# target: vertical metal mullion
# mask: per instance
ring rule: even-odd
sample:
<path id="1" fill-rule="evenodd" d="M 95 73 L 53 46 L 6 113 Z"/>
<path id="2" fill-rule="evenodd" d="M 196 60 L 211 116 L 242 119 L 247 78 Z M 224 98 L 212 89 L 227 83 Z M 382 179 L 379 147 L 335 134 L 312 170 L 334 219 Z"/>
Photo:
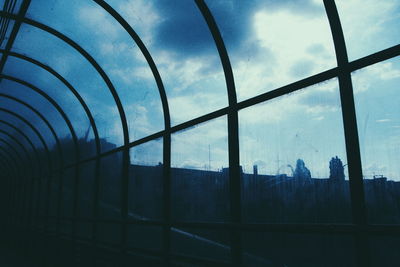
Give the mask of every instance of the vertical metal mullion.
<path id="1" fill-rule="evenodd" d="M 353 90 L 351 76 L 344 36 L 338 12 L 334 0 L 323 0 L 330 25 L 334 44 L 339 72 L 338 76 L 342 110 L 347 158 L 348 162 L 349 180 L 353 219 L 353 223 L 360 229 L 367 225 L 367 221 L 364 192 L 360 148 L 358 136 L 357 122 Z M 368 242 L 368 237 L 361 230 L 354 233 L 355 238 L 357 255 L 357 261 L 359 266 L 370 266 L 370 254 Z"/>
<path id="2" fill-rule="evenodd" d="M 215 20 L 211 12 L 208 8 L 204 0 L 197 0 L 195 1 L 203 16 L 208 26 L 217 47 L 224 73 L 226 82 L 229 106 L 228 117 L 228 141 L 229 163 L 230 202 L 231 218 L 231 222 L 235 224 L 239 224 L 242 222 L 241 213 L 241 175 L 239 153 L 239 144 L 238 115 L 236 91 L 233 73 L 228 54 L 222 37 Z M 232 264 L 236 266 L 242 266 L 241 232 L 238 228 L 231 228 L 231 254 Z"/>
<path id="3" fill-rule="evenodd" d="M 98 154 L 95 163 L 94 182 L 94 186 L 93 207 L 93 220 L 94 218 L 92 225 L 92 241 L 91 239 L 92 245 L 92 258 L 91 258 L 93 267 L 94 266 L 96 266 L 96 256 L 97 246 L 98 236 L 97 238 L 98 232 L 98 222 L 97 224 L 99 209 L 99 201 L 100 179 L 100 160 L 99 153 L 96 154 Z"/>
<path id="4" fill-rule="evenodd" d="M 56 226 L 55 224 L 56 232 L 55 230 L 56 234 L 57 240 L 60 240 L 61 232 L 60 226 L 61 222 L 61 216 L 63 196 L 64 184 L 64 175 L 65 169 L 61 169 L 58 173 L 59 178 L 58 193 L 57 201 L 56 214 Z M 57 258 L 60 258 L 61 254 L 60 248 L 58 245 L 56 249 L 56 254 Z"/>
<path id="5" fill-rule="evenodd" d="M 164 266 L 170 266 L 171 262 L 171 200 L 171 132 L 169 122 L 167 122 L 165 126 L 165 131 L 163 137 L 163 220 L 164 218 L 163 227 L 163 248 L 164 262 Z"/>
<path id="6" fill-rule="evenodd" d="M 122 251 L 121 264 L 123 267 L 128 265 L 126 261 L 126 255 L 128 248 L 127 242 L 128 224 L 127 224 L 129 208 L 128 206 L 129 184 L 129 167 L 130 163 L 129 152 L 129 147 L 125 143 L 122 158 L 121 186 L 122 184 L 121 193 L 121 215 L 122 219 L 121 228 L 121 253 Z"/>

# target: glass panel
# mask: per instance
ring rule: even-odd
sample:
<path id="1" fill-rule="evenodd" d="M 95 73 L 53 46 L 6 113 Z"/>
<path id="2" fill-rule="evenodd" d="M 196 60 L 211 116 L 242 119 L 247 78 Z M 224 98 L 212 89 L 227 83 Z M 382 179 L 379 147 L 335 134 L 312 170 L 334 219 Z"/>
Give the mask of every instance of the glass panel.
<path id="1" fill-rule="evenodd" d="M 78 198 L 78 216 L 84 218 L 93 217 L 94 201 L 95 179 L 95 161 L 90 161 L 79 166 L 79 190 L 78 188 L 79 193 Z"/>
<path id="2" fill-rule="evenodd" d="M 14 20 L 4 19 L 6 18 L 1 17 L 1 33 L 4 34 L 3 37 L 3 39 L 0 39 L 0 45 L 1 49 L 5 49 L 11 33 L 14 26 L 15 22 Z M 4 29 L 3 27 L 4 24 Z"/>
<path id="3" fill-rule="evenodd" d="M 103 158 L 101 158 L 100 171 L 99 211 L 100 217 L 106 218 L 117 219 L 121 218 L 121 206 L 122 166 L 122 152 L 117 152 Z"/>
<path id="4" fill-rule="evenodd" d="M 354 257 L 355 253 L 354 248 L 354 242 L 351 236 L 328 235 L 306 234 L 270 233 L 246 232 L 242 234 L 243 248 L 243 261 L 246 266 L 291 266 L 306 267 L 329 266 L 333 267 L 340 266 L 356 266 Z"/>
<path id="5" fill-rule="evenodd" d="M 13 47 L 13 51 L 24 54 L 28 54 L 31 57 L 53 68 L 67 80 L 68 80 L 75 89 L 78 90 L 87 104 L 93 115 L 98 127 L 100 137 L 104 138 L 116 145 L 121 145 L 123 140 L 122 135 L 121 121 L 114 101 L 109 90 L 100 76 L 87 60 L 82 57 L 78 52 L 59 39 L 45 32 L 28 25 L 23 24 L 20 29 L 19 33 Z M 102 147 L 103 150 L 108 150 L 115 147 Z M 87 130 L 88 123 L 81 127 Z M 73 67 L 78 65 L 79 68 Z"/>
<path id="6" fill-rule="evenodd" d="M 350 202 L 344 136 L 340 100 L 337 81 L 332 80 L 277 98 L 255 106 L 239 111 L 240 157 L 243 170 L 242 181 L 242 187 L 243 197 L 242 202 L 243 220 L 250 222 L 272 222 L 277 223 L 310 222 L 314 223 L 327 222 L 351 222 Z"/>
<path id="7" fill-rule="evenodd" d="M 346 45 L 350 60 L 356 59 L 400 43 L 400 19 L 399 15 L 400 6 L 400 2 L 396 0 L 337 0 L 336 3 L 340 17 L 346 41 Z"/>
<path id="8" fill-rule="evenodd" d="M 227 231 L 221 230 L 188 229 L 186 227 L 185 229 L 172 227 L 171 230 L 171 245 L 172 253 L 181 254 L 194 257 L 201 258 L 224 261 L 230 261 L 230 237 Z"/>
<path id="9" fill-rule="evenodd" d="M 152 219 L 161 219 L 163 212 L 163 147 L 162 139 L 153 141 L 131 148 L 130 153 L 130 159 L 131 163 L 129 171 L 130 176 L 129 187 L 129 217 L 133 219 L 139 219 L 143 220 Z"/>
<path id="10" fill-rule="evenodd" d="M 233 69 L 236 84 L 238 99 L 243 100 L 320 72 L 333 67 L 336 65 L 334 50 L 330 29 L 322 1 L 315 1 L 206 1 L 215 17 L 228 51 Z"/>
<path id="11" fill-rule="evenodd" d="M 27 16 L 40 21 L 62 32 L 78 43 L 97 60 L 109 76 L 117 91 L 125 108 L 131 134 L 131 140 L 137 139 L 163 129 L 163 121 L 161 103 L 158 90 L 152 74 L 145 59 L 132 39 L 117 21 L 96 3 L 89 1 L 72 0 L 67 2 L 59 0 L 48 5 L 46 0 L 32 2 Z"/>
<path id="12" fill-rule="evenodd" d="M 391 234 L 386 236 L 371 236 L 369 244 L 370 244 L 371 257 L 371 265 L 376 267 L 381 266 L 393 267 L 397 266 L 400 261 L 400 256 L 398 252 L 398 248 L 400 240 L 400 235 Z"/>
<path id="13" fill-rule="evenodd" d="M 171 191 L 172 195 L 172 216 L 175 220 L 196 221 L 224 221 L 229 219 L 229 188 L 228 165 L 227 124 L 226 117 L 222 117 L 203 124 L 194 126 L 193 128 L 172 135 L 171 175 L 172 187 Z"/>
<path id="14" fill-rule="evenodd" d="M 354 87 L 357 118 L 362 164 L 364 179 L 364 187 L 369 219 L 371 223 L 390 223 L 400 224 L 400 205 L 399 201 L 400 195 L 400 171 L 398 149 L 400 142 L 400 111 L 399 104 L 400 97 L 398 85 L 400 81 L 400 56 L 393 59 L 370 66 L 352 74 L 352 78 Z"/>
<path id="15" fill-rule="evenodd" d="M 167 1 L 133 1 L 135 2 L 111 0 L 107 1 L 133 26 L 148 48 L 156 63 L 164 83 L 170 106 L 172 123 L 177 124 L 223 107 L 227 105 L 226 87 L 223 72 L 214 42 L 204 19 L 193 1 L 174 1 L 172 5 Z"/>

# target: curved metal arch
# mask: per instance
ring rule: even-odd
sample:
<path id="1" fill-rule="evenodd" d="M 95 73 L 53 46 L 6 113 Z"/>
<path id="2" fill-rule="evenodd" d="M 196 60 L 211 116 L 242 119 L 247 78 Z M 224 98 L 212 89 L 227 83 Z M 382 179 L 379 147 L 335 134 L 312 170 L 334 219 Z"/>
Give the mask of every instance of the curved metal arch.
<path id="1" fill-rule="evenodd" d="M 23 161 L 23 159 L 18 151 L 6 140 L 2 138 L 0 138 L 0 142 L 4 144 L 6 144 L 6 146 L 10 148 L 15 154 L 18 159 L 16 161 L 17 163 L 18 161 L 22 163 Z M 23 172 L 24 174 L 25 176 L 25 171 Z M 4 150 L 4 147 L 3 148 Z"/>
<path id="2" fill-rule="evenodd" d="M 0 123 L 6 124 L 7 125 L 15 130 L 25 138 L 32 148 L 36 156 L 36 160 L 39 162 L 40 157 L 34 145 L 27 135 L 26 135 L 18 128 L 12 124 L 6 121 L 2 120 L 0 120 Z M 29 189 L 30 187 L 30 192 L 29 192 L 27 197 L 29 202 L 33 202 L 31 201 L 33 186 L 33 180 L 38 177 L 32 177 L 30 182 Z M 31 215 L 32 213 L 31 206 L 29 206 L 33 204 L 28 204 L 28 208 L 29 210 L 27 216 L 28 216 L 27 221 L 29 225 L 30 222 Z M 42 171 L 40 167 L 39 172 L 39 173 Z M 29 155 L 27 151 L 27 155 Z M 38 165 L 41 166 L 41 165 L 42 164 Z"/>
<path id="3" fill-rule="evenodd" d="M 22 131 L 14 125 L 11 123 L 4 120 L 0 119 L 0 123 L 1 123 L 10 127 L 20 134 L 20 135 L 24 137 L 24 138 L 29 144 L 33 151 L 36 156 L 37 160 L 39 164 L 39 166 L 41 166 L 41 162 L 40 164 L 39 159 L 40 157 L 38 151 L 37 152 L 36 148 L 28 136 Z"/>
<path id="4" fill-rule="evenodd" d="M 24 169 L 18 167 L 19 165 L 17 160 L 2 146 L 0 146 L 0 154 L 2 154 L 4 160 L 5 158 L 11 167 L 12 165 L 15 172 L 15 176 L 14 176 L 12 181 L 13 183 L 10 194 L 9 206 L 15 205 L 15 204 L 17 200 L 16 196 L 17 188 L 18 183 L 17 180 L 20 180 L 22 176 L 24 176 L 22 172 L 21 173 L 21 169 Z"/>
<path id="5" fill-rule="evenodd" d="M 8 153 L 7 153 L 3 155 L 2 154 L 1 152 L 0 154 L 3 158 L 6 163 L 6 165 L 12 166 L 13 172 L 14 172 L 14 176 L 16 176 L 20 175 L 19 172 L 19 168 L 17 168 L 17 167 L 13 161 L 14 160 L 7 158 L 9 157 Z M 1 150 L 1 151 L 5 152 L 2 150 Z"/>
<path id="6" fill-rule="evenodd" d="M 0 106 L 0 111 L 10 114 L 15 117 L 24 122 L 28 127 L 32 129 L 38 137 L 43 146 L 45 150 L 46 154 L 50 169 L 48 170 L 51 171 L 52 171 L 51 166 L 52 168 L 51 162 L 51 158 L 49 150 L 47 145 L 43 137 L 40 133 L 36 128 L 36 127 L 32 125 L 29 121 L 17 113 L 5 108 L 1 107 Z"/>
<path id="7" fill-rule="evenodd" d="M 33 163 L 33 161 L 31 157 L 31 154 L 21 142 L 11 134 L 8 132 L 2 129 L 0 129 L 0 133 L 5 134 L 7 136 L 17 144 L 21 147 L 27 158 L 29 162 L 29 165 L 31 165 L 31 169 L 32 171 L 35 170 Z"/>
<path id="8" fill-rule="evenodd" d="M 63 156 L 62 149 L 58 136 L 55 131 L 54 129 L 49 122 L 44 116 L 44 115 L 39 112 L 39 111 L 29 104 L 24 101 L 17 98 L 13 96 L 8 95 L 3 93 L 0 93 L 0 97 L 2 97 L 10 99 L 15 101 L 27 107 L 28 108 L 38 116 L 40 117 L 50 130 L 52 134 L 55 139 L 58 152 L 58 157 L 59 155 L 61 165 L 60 167 L 64 165 L 64 161 Z"/>
<path id="9" fill-rule="evenodd" d="M 124 136 L 124 143 L 126 146 L 129 142 L 128 126 L 124 109 L 117 92 L 109 77 L 97 62 L 90 54 L 74 41 L 62 33 L 46 25 L 34 20 L 24 17 L 26 18 L 21 18 L 22 22 L 42 30 L 58 38 L 76 50 L 80 54 L 94 67 L 108 87 L 112 95 L 117 107 L 119 112 L 123 130 Z M 18 16 L 13 14 L 8 13 L 0 10 L 0 16 L 6 17 L 14 20 L 18 20 Z"/>
<path id="10" fill-rule="evenodd" d="M 8 75 L 0 74 L 0 78 L 10 80 L 25 86 L 31 89 L 42 96 L 49 102 L 53 105 L 63 118 L 67 125 L 70 131 L 74 143 L 75 151 L 76 161 L 79 161 L 79 151 L 78 140 L 74 129 L 71 122 L 68 117 L 64 111 L 58 104 L 56 101 L 43 91 L 35 86 L 23 80 Z"/>
<path id="11" fill-rule="evenodd" d="M 96 154 L 98 155 L 101 153 L 100 148 L 100 139 L 96 123 L 92 114 L 86 103 L 82 97 L 76 89 L 60 74 L 50 67 L 37 60 L 25 55 L 15 52 L 9 52 L 8 55 L 14 57 L 24 60 L 33 64 L 45 70 L 51 74 L 64 84 L 75 96 L 78 100 L 82 106 L 88 118 L 94 134 L 96 147 Z M 0 53 L 7 52 L 3 49 L 0 49 Z"/>
<path id="12" fill-rule="evenodd" d="M 24 174 L 22 178 L 20 177 L 19 179 L 22 185 L 22 189 L 20 191 L 22 194 L 22 197 L 18 198 L 17 197 L 18 204 L 16 204 L 19 208 L 21 211 L 20 215 L 22 216 L 26 216 L 29 212 L 29 210 L 27 214 L 24 214 L 24 210 L 31 208 L 28 206 L 32 205 L 26 200 L 29 198 L 29 195 L 23 193 L 26 190 L 32 189 L 26 185 L 26 180 L 31 180 L 32 182 L 35 177 L 28 174 Z M 0 138 L 0 142 L 1 142 L 7 145 L 10 149 L 14 151 L 14 152 L 19 159 L 21 163 L 23 162 L 22 158 L 19 152 L 6 140 L 2 138 Z M 30 165 L 34 164 L 30 160 L 30 158 L 29 153 L 25 152 L 27 157 L 28 157 L 28 161 L 30 161 Z M 18 142 L 15 143 L 18 143 L 24 150 L 25 148 L 23 145 Z M 26 219 L 22 219 L 23 223 L 28 221 Z M 6 134 L 4 131 L 0 131 L 1 132 L 5 133 Z M 12 135 L 8 134 L 6 135 L 10 136 Z"/>
<path id="13" fill-rule="evenodd" d="M 93 0 L 113 17 L 124 29 L 130 36 L 139 48 L 146 60 L 150 68 L 155 79 L 161 100 L 163 112 L 164 122 L 163 149 L 163 183 L 164 199 L 163 216 L 166 222 L 167 222 L 163 230 L 163 240 L 164 251 L 170 251 L 170 225 L 168 225 L 170 218 L 170 183 L 171 185 L 170 177 L 171 155 L 171 122 L 168 101 L 163 82 L 162 81 L 161 76 L 151 55 L 144 43 L 138 35 L 124 18 L 108 4 L 105 1 Z M 128 190 L 129 178 L 126 176 L 124 183 L 125 188 L 123 196 L 123 203 L 128 203 Z M 126 246 L 126 226 L 123 227 L 123 246 Z M 127 218 L 128 208 L 123 206 L 122 209 L 125 220 Z M 168 258 L 165 259 L 168 263 Z"/>
<path id="14" fill-rule="evenodd" d="M 168 101 L 162 79 L 157 67 L 149 51 L 139 36 L 134 30 L 128 22 L 114 9 L 107 3 L 102 0 L 92 0 L 100 6 L 114 18 L 125 30 L 129 34 L 140 50 L 145 58 L 152 72 L 158 88 L 162 104 L 164 116 L 164 121 L 166 129 L 170 128 L 170 115 Z"/>
<path id="15" fill-rule="evenodd" d="M 353 222 L 355 225 L 362 226 L 368 225 L 367 216 L 367 210 L 365 200 L 365 195 L 363 183 L 362 166 L 361 160 L 359 139 L 353 89 L 350 66 L 348 58 L 344 35 L 336 5 L 333 0 L 324 0 L 324 5 L 330 26 L 334 45 L 337 63 L 339 71 L 338 78 L 341 103 L 343 124 L 349 175 L 349 182 Z M 360 266 L 371 266 L 368 236 L 364 233 L 354 232 L 357 255 L 356 259 Z"/>
<path id="16" fill-rule="evenodd" d="M 194 0 L 205 20 L 212 35 L 219 54 L 224 73 L 226 84 L 229 104 L 227 117 L 228 123 L 228 140 L 229 162 L 230 199 L 231 215 L 231 220 L 235 223 L 241 223 L 242 218 L 241 211 L 241 180 L 240 165 L 239 142 L 238 117 L 237 98 L 233 72 L 227 50 L 216 22 L 212 14 L 204 0 Z M 242 258 L 241 239 L 240 232 L 233 230 L 231 239 L 232 261 L 241 266 Z"/>

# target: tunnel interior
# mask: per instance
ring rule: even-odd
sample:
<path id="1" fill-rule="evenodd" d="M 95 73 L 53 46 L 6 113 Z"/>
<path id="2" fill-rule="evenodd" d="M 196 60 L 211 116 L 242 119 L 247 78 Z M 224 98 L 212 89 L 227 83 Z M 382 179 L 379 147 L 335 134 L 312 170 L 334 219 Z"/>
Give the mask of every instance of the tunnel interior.
<path id="1" fill-rule="evenodd" d="M 400 112 L 398 105 L 400 98 L 400 2 L 393 0 L 285 0 L 281 1 L 263 0 L 176 0 L 172 1 L 118 0 L 0 0 L 0 166 L 1 256 L 4 266 L 394 266 L 400 261 L 400 166 L 399 162 Z"/>

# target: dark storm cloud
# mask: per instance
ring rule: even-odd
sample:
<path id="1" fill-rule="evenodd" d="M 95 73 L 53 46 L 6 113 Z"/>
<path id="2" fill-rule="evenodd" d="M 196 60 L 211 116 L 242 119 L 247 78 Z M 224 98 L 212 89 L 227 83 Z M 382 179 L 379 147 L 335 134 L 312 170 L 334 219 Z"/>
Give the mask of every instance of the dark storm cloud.
<path id="1" fill-rule="evenodd" d="M 163 20 L 156 30 L 156 45 L 163 49 L 169 50 L 179 56 L 184 57 L 212 53 L 216 52 L 212 37 L 204 20 L 194 1 L 184 0 L 175 0 L 171 1 L 155 1 L 154 5 Z M 246 41 L 251 33 L 251 15 L 261 9 L 274 11 L 283 8 L 288 9 L 295 13 L 313 14 L 319 9 L 309 0 L 287 0 L 283 1 L 271 0 L 229 0 L 208 0 L 207 3 L 217 23 L 228 49 L 232 52 L 240 48 L 247 43 Z"/>

